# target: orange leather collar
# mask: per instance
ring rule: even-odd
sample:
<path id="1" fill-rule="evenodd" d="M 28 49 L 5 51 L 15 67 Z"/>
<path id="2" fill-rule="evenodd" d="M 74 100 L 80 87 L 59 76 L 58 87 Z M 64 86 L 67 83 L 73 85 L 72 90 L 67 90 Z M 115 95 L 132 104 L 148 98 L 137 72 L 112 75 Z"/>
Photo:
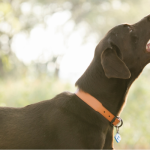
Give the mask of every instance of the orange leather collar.
<path id="1" fill-rule="evenodd" d="M 116 117 L 103 106 L 102 103 L 101 103 L 95 98 L 89 94 L 81 90 L 77 90 L 75 94 L 82 100 L 86 103 L 96 111 L 100 113 L 102 115 L 110 122 L 115 126 L 117 126 L 117 124 L 121 121 L 119 117 Z"/>

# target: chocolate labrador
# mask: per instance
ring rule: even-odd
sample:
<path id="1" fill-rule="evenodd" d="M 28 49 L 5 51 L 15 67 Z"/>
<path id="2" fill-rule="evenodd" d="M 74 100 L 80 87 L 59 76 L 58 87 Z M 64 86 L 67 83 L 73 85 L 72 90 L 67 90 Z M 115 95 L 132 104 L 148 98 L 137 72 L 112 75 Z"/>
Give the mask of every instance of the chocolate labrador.
<path id="1" fill-rule="evenodd" d="M 94 109 L 80 98 L 74 93 L 65 92 L 58 95 L 52 99 L 29 105 L 22 108 L 12 108 L 4 107 L 0 108 L 0 148 L 31 149 L 97 149 L 113 149 L 113 127 L 108 119 L 107 119 L 100 113 Z M 145 66 L 150 62 L 150 44 L 148 43 L 150 36 L 150 15 L 144 18 L 140 21 L 132 25 L 126 24 L 122 24 L 115 27 L 109 31 L 96 47 L 94 57 L 90 65 L 81 77 L 77 80 L 76 85 L 78 89 L 83 91 L 102 103 L 103 107 L 115 116 L 119 115 L 126 100 L 126 96 L 131 85 L 140 74 Z"/>

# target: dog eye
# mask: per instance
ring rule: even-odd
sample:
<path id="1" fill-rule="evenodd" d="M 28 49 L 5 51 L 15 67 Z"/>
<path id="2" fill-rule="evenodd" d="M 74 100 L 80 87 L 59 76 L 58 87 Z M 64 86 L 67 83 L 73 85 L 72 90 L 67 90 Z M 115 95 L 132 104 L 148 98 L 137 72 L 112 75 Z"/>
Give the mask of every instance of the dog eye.
<path id="1" fill-rule="evenodd" d="M 126 24 L 125 23 L 124 27 L 127 27 L 130 33 L 133 31 L 132 27 L 130 25 Z"/>
<path id="2" fill-rule="evenodd" d="M 132 32 L 133 31 L 131 27 L 129 26 L 128 25 L 129 32 Z"/>

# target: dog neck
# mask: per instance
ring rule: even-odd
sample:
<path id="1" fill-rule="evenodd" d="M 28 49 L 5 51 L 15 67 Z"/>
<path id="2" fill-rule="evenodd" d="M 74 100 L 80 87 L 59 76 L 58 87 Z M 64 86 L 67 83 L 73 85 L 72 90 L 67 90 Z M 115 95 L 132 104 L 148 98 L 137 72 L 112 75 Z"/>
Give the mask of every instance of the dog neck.
<path id="1" fill-rule="evenodd" d="M 102 115 L 110 122 L 111 122 L 111 125 L 115 126 L 121 121 L 119 117 L 114 116 L 111 112 L 104 107 L 103 106 L 101 102 L 100 102 L 92 96 L 89 94 L 85 92 L 80 89 L 81 90 L 77 90 L 75 94 L 88 105 L 94 109 L 94 110 L 98 112 Z"/>
<path id="2" fill-rule="evenodd" d="M 133 76 L 129 79 L 122 79 L 110 78 L 110 79 L 106 77 L 101 65 L 100 66 L 100 62 L 98 62 L 98 60 L 93 59 L 93 60 L 87 69 L 81 77 L 77 80 L 76 85 L 80 89 L 88 93 L 94 97 L 103 104 L 103 106 L 116 116 L 120 113 L 126 100 L 126 96 L 128 92 L 129 88 L 134 80 Z"/>

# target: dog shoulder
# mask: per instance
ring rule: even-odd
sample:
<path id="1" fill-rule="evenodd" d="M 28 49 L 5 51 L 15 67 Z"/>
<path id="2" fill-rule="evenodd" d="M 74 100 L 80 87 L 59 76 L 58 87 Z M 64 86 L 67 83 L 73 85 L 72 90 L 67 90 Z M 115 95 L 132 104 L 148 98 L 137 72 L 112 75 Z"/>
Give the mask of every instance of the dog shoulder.
<path id="1" fill-rule="evenodd" d="M 68 101 L 69 100 L 73 97 L 74 94 L 69 92 L 64 92 L 62 93 L 61 93 L 57 95 L 53 98 L 48 100 L 43 100 L 39 102 L 25 106 L 24 108 L 23 106 L 23 109 L 28 110 L 32 109 L 31 110 L 33 111 L 35 109 L 43 111 L 41 110 L 43 110 L 47 111 L 45 110 L 51 110 L 55 108 L 56 109 L 57 107 L 61 107 L 65 106 L 65 105 Z"/>

